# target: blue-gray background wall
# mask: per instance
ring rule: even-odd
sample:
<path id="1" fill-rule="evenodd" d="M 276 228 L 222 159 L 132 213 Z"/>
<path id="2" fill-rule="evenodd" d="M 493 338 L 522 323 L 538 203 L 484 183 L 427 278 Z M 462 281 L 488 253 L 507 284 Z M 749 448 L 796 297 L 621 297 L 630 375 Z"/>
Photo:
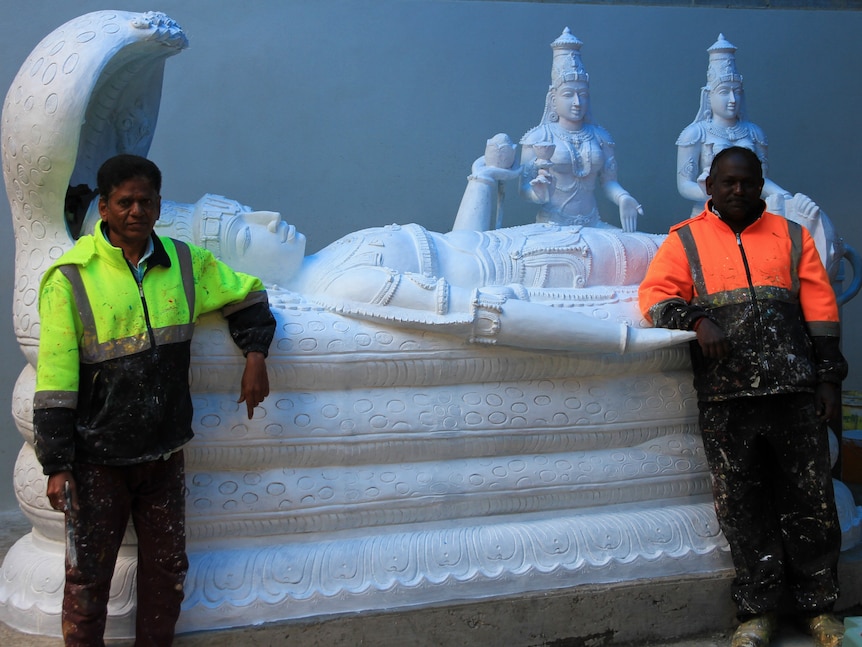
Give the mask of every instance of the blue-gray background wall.
<path id="1" fill-rule="evenodd" d="M 238 3 L 233 0 L 165 0 L 155 3 L 116 1 L 2 0 L 3 25 L 0 40 L 0 89 L 4 94 L 25 57 L 45 35 L 72 17 L 103 8 L 165 11 L 185 28 L 192 47 L 167 63 L 160 118 L 150 156 L 164 169 L 164 198 L 192 203 L 207 192 L 220 193 L 260 209 L 279 210 L 308 236 L 310 253 L 352 230 L 395 222 L 414 222 L 445 232 L 453 220 L 471 163 L 494 133 L 507 132 L 516 140 L 540 119 L 550 71 L 550 44 L 567 25 L 585 43 L 581 53 L 591 78 L 593 115 L 616 139 L 620 181 L 646 208 L 639 229 L 662 233 L 689 213 L 675 186 L 676 136 L 695 117 L 710 46 L 721 31 L 738 47 L 737 63 L 745 79 L 749 116 L 766 130 L 770 143 L 770 176 L 785 188 L 809 194 L 824 208 L 847 241 L 862 251 L 862 227 L 858 213 L 862 56 L 862 11 L 699 8 L 530 2 L 407 0 L 294 0 Z M 0 510 L 15 506 L 12 479 L 14 461 L 22 442 L 9 413 L 12 385 L 24 362 L 11 330 L 14 244 L 11 225 L 0 225 L 5 234 L 0 241 Z M 852 363 L 846 389 L 862 390 L 862 347 L 858 332 L 862 316 L 862 296 L 844 307 L 845 351 Z M 506 206 L 507 224 L 531 222 L 535 209 L 519 201 L 515 185 L 509 185 Z M 617 223 L 616 210 L 606 201 L 600 205 L 605 219 Z M 0 223 L 10 223 L 8 203 L 0 200 Z"/>

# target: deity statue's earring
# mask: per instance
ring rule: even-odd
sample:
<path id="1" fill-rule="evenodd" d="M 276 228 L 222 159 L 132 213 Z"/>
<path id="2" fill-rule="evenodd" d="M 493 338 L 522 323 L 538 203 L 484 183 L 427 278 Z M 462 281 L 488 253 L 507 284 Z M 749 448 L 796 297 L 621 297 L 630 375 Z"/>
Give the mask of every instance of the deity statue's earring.
<path id="1" fill-rule="evenodd" d="M 553 122 L 555 123 L 559 121 L 559 116 L 556 112 L 555 110 L 552 110 L 548 116 L 549 121 Z"/>

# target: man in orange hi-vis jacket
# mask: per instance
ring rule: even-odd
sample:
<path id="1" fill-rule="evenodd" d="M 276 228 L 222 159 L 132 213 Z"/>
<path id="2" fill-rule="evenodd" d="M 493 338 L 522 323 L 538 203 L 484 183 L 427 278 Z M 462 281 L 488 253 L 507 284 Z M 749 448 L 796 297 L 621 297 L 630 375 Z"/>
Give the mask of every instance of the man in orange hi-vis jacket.
<path id="1" fill-rule="evenodd" d="M 779 606 L 788 591 L 798 616 L 819 647 L 838 647 L 843 639 L 843 626 L 831 613 L 838 595 L 837 566 L 841 537 L 832 487 L 826 422 L 839 414 L 840 384 L 848 369 L 839 347 L 840 326 L 835 296 L 811 236 L 805 228 L 767 211 L 760 197 L 764 181 L 760 161 L 751 150 L 733 146 L 716 154 L 705 186 L 711 198 L 701 214 L 673 227 L 653 261 L 638 291 L 642 313 L 656 326 L 697 331 L 691 350 L 704 447 L 711 471 L 718 520 L 731 548 L 736 573 L 732 589 L 740 623 L 731 641 L 732 647 L 765 647 L 776 629 Z"/>

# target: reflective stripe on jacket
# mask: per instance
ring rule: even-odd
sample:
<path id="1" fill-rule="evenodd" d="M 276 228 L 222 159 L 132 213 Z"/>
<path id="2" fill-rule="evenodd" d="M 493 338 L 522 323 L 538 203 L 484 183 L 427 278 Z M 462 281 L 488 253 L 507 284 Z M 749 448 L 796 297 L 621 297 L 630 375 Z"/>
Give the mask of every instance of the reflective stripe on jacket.
<path id="1" fill-rule="evenodd" d="M 706 210 L 697 216 L 673 227 L 651 265 L 640 287 L 639 296 L 642 314 L 658 326 L 690 330 L 700 317 L 707 316 L 722 328 L 731 345 L 730 355 L 719 360 L 704 358 L 697 343 L 692 343 L 692 359 L 698 396 L 704 400 L 721 400 L 733 397 L 813 390 L 818 380 L 811 336 L 839 337 L 839 319 L 835 296 L 810 234 L 803 227 L 780 216 L 766 212 L 738 235 L 715 214 Z"/>

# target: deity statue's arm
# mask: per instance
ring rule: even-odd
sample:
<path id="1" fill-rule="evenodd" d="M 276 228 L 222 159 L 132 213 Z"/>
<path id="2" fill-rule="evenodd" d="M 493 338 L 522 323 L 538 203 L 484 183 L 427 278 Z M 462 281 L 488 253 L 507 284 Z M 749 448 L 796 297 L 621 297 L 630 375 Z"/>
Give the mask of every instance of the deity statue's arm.
<path id="1" fill-rule="evenodd" d="M 677 145 L 677 184 L 678 192 L 682 197 L 697 203 L 705 203 L 708 197 L 705 191 L 705 186 L 701 178 L 701 171 L 699 163 L 702 142 L 698 141 L 690 144 Z"/>
<path id="2" fill-rule="evenodd" d="M 761 162 L 764 180 L 764 185 L 762 193 L 762 197 L 766 199 L 772 196 L 781 196 L 784 200 L 792 198 L 792 194 L 780 186 L 768 177 L 768 145 L 765 135 L 761 129 L 754 124 L 750 124 L 750 128 L 754 142 L 754 150 Z M 783 211 L 779 212 L 783 214 Z"/>
<path id="3" fill-rule="evenodd" d="M 511 168 L 514 158 L 507 155 L 500 155 L 501 148 L 490 145 L 495 140 L 489 140 L 489 146 L 486 150 L 486 154 L 474 162 L 452 230 L 486 231 L 498 228 L 502 225 L 503 182 L 520 177 L 520 168 Z M 494 208 L 495 202 L 497 207 L 496 212 Z"/>
<path id="4" fill-rule="evenodd" d="M 615 146 L 613 142 L 605 131 L 601 131 L 602 147 L 605 157 L 600 177 L 601 184 L 607 196 L 619 209 L 621 228 L 627 232 L 634 232 L 637 228 L 637 217 L 643 215 L 643 208 L 638 202 L 617 180 L 617 166 L 615 158 Z"/>
<path id="5" fill-rule="evenodd" d="M 590 353 L 617 353 L 646 352 L 690 341 L 694 333 L 658 328 L 636 328 L 617 322 L 597 319 L 579 312 L 532 302 L 523 286 L 510 286 L 471 289 L 452 285 L 444 279 L 435 279 L 407 273 L 403 274 L 377 267 L 372 270 L 388 272 L 390 282 L 384 299 L 354 300 L 361 295 L 348 290 L 339 296 L 335 281 L 326 292 L 311 299 L 340 315 L 384 324 L 454 335 L 468 342 L 522 348 Z M 354 269 L 347 280 L 354 281 L 359 277 Z"/>
<path id="6" fill-rule="evenodd" d="M 466 187 L 453 225 L 452 230 L 463 230 L 486 231 L 492 229 L 492 216 L 494 201 L 497 194 L 497 182 L 478 176 L 475 172 L 468 177 L 468 183 Z"/>
<path id="7" fill-rule="evenodd" d="M 544 127 L 538 126 L 527 133 L 521 140 L 521 148 L 520 167 L 522 171 L 519 187 L 520 194 L 525 199 L 540 205 L 547 204 L 550 200 L 554 190 L 554 180 L 549 168 L 543 168 L 537 162 L 537 157 L 532 146 L 545 138 Z"/>

